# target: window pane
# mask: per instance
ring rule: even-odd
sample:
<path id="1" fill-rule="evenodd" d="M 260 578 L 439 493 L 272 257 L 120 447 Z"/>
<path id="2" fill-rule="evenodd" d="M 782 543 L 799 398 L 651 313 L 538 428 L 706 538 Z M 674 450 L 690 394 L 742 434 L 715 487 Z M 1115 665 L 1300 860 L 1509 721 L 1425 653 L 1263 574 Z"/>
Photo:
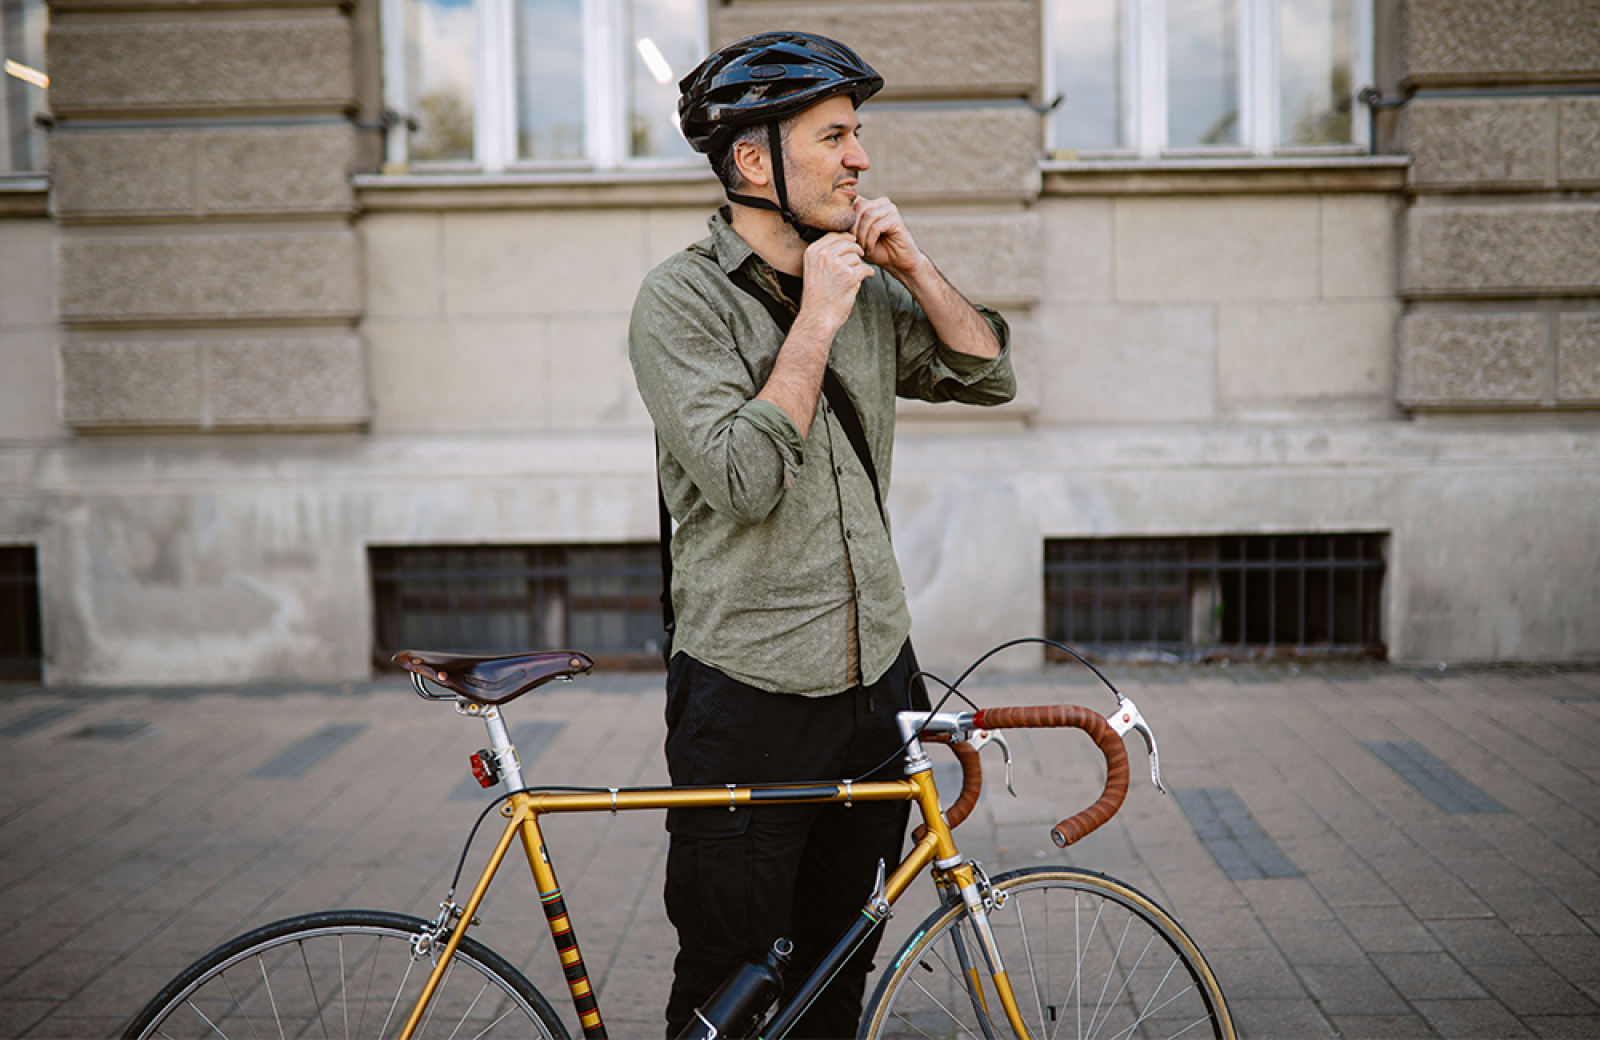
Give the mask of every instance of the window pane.
<path id="1" fill-rule="evenodd" d="M 420 126 L 409 147 L 411 157 L 419 160 L 472 159 L 474 150 L 474 71 L 476 64 L 476 26 L 472 0 L 407 0 L 405 7 L 407 95 Z"/>
<path id="2" fill-rule="evenodd" d="M 1281 0 L 1279 10 L 1279 133 L 1282 144 L 1340 144 L 1351 143 L 1353 0 Z"/>
<path id="3" fill-rule="evenodd" d="M 45 170 L 45 132 L 34 124 L 34 116 L 46 109 L 44 41 L 48 16 L 43 0 L 0 0 L 0 45 L 5 63 L 4 71 L 0 73 L 0 172 L 32 172 Z"/>
<path id="4" fill-rule="evenodd" d="M 1238 6 L 1235 0 L 1168 0 L 1166 26 L 1168 57 L 1168 145 L 1176 148 L 1237 145 L 1239 141 L 1239 101 Z"/>
<path id="5" fill-rule="evenodd" d="M 1055 146 L 1061 149 L 1086 150 L 1119 148 L 1124 145 L 1123 124 L 1124 71 L 1122 67 L 1123 4 L 1118 0 L 1067 0 L 1052 7 L 1051 52 L 1055 90 L 1065 98 L 1053 116 Z"/>
<path id="6" fill-rule="evenodd" d="M 635 158 L 688 158 L 695 155 L 676 126 L 677 80 L 694 67 L 701 49 L 698 28 L 702 18 L 699 0 L 633 0 L 627 5 L 631 24 L 624 43 L 631 52 L 623 57 L 628 67 L 630 155 Z"/>
<path id="7" fill-rule="evenodd" d="M 519 158 L 538 160 L 567 160 L 585 157 L 585 119 L 583 9 L 582 0 L 519 0 L 516 19 L 517 149 Z"/>

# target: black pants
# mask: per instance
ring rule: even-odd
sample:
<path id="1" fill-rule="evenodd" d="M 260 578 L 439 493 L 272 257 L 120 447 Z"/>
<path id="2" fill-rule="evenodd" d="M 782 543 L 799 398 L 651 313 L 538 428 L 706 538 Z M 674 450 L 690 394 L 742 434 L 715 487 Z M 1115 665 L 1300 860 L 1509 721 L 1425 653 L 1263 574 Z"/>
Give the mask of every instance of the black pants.
<path id="1" fill-rule="evenodd" d="M 791 988 L 799 983 L 852 923 L 869 896 L 880 858 L 892 870 L 899 860 L 910 807 L 908 802 L 858 802 L 849 807 L 839 804 L 669 810 L 667 824 L 671 835 L 665 885 L 666 912 L 680 936 L 667 1012 L 667 1037 L 676 1037 L 715 988 L 747 960 L 761 961 L 778 937 L 790 938 L 796 948 L 784 976 Z M 743 684 L 681 653 L 669 662 L 666 755 L 672 783 L 685 786 L 810 780 L 893 779 L 903 774 L 895 712 L 911 708 L 927 710 L 927 696 L 920 680 L 907 688 L 917 669 L 909 642 L 884 677 L 874 684 L 820 699 L 770 694 Z M 876 932 L 792 1030 L 790 1037 L 847 1038 L 856 1035 L 865 981 L 877 943 Z"/>

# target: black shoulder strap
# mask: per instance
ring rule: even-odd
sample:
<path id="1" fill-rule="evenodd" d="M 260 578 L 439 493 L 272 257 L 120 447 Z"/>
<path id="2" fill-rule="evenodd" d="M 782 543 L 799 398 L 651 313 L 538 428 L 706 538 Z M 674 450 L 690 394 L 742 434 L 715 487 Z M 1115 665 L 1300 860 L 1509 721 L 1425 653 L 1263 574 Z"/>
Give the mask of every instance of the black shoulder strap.
<path id="1" fill-rule="evenodd" d="M 859 416 L 845 388 L 831 367 L 825 367 L 822 387 L 824 396 L 837 416 L 849 442 L 857 455 L 870 481 L 880 516 L 887 526 L 878 479 Z M 787 334 L 792 326 L 794 315 L 780 302 L 759 287 L 742 267 L 730 273 L 730 279 L 740 288 L 763 304 L 781 331 Z"/>
<path id="2" fill-rule="evenodd" d="M 837 416 L 849 442 L 856 453 L 870 481 L 881 520 L 887 525 L 878 479 L 859 416 L 845 388 L 832 369 L 825 367 L 823 379 L 823 394 Z M 670 546 L 672 520 L 666 504 L 659 476 L 659 442 L 658 438 L 658 516 L 662 581 L 661 603 L 666 640 L 663 655 L 670 661 L 672 639 L 675 628 L 675 616 L 671 593 L 672 562 Z M 739 267 L 729 275 L 732 282 L 764 306 L 780 330 L 787 334 L 795 318 L 782 303 L 760 288 L 743 269 Z"/>

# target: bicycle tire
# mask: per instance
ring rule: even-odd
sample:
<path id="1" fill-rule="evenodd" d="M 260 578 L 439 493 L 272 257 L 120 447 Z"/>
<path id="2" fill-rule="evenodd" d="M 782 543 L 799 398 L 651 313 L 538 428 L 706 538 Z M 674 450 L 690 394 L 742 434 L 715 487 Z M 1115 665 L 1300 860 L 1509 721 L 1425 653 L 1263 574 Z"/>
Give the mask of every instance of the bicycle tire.
<path id="1" fill-rule="evenodd" d="M 224 942 L 179 974 L 133 1019 L 124 1034 L 125 1040 L 246 1037 L 392 1037 L 400 1031 L 433 966 L 431 959 L 413 954 L 412 939 L 433 927 L 418 917 L 375 911 L 327 911 L 281 920 Z M 469 937 L 461 943 L 416 1036 L 529 1037 L 568 1040 L 569 1034 L 544 996 L 518 971 L 496 953 Z"/>
<path id="2" fill-rule="evenodd" d="M 1044 1038 L 1212 1036 L 1216 1040 L 1233 1040 L 1235 1035 L 1222 993 L 1200 950 L 1177 922 L 1149 898 L 1112 877 L 1071 868 L 1049 867 L 1014 871 L 994 878 L 991 890 L 1004 900 L 988 915 L 1026 1025 L 1035 1040 Z M 959 967 L 958 936 L 973 960 L 982 963 L 969 915 L 960 900 L 953 898 L 925 919 L 897 954 L 863 1014 L 859 1036 L 868 1040 L 959 1037 L 1010 1037 L 1012 1033 L 987 972 L 978 971 L 982 992 L 976 1002 Z M 992 1024 L 981 1021 L 983 1001 L 994 1017 Z"/>

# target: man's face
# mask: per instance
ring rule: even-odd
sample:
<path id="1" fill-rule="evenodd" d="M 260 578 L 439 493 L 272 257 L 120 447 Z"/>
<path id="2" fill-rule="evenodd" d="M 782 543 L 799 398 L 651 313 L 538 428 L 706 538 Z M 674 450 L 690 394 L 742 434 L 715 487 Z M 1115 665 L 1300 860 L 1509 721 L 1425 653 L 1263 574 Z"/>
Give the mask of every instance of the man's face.
<path id="1" fill-rule="evenodd" d="M 826 99 L 797 115 L 783 144 L 784 170 L 791 209 L 802 224 L 830 231 L 848 231 L 855 223 L 854 205 L 858 175 L 870 167 L 870 159 L 858 139 L 861 125 L 849 95 L 843 94 Z"/>

